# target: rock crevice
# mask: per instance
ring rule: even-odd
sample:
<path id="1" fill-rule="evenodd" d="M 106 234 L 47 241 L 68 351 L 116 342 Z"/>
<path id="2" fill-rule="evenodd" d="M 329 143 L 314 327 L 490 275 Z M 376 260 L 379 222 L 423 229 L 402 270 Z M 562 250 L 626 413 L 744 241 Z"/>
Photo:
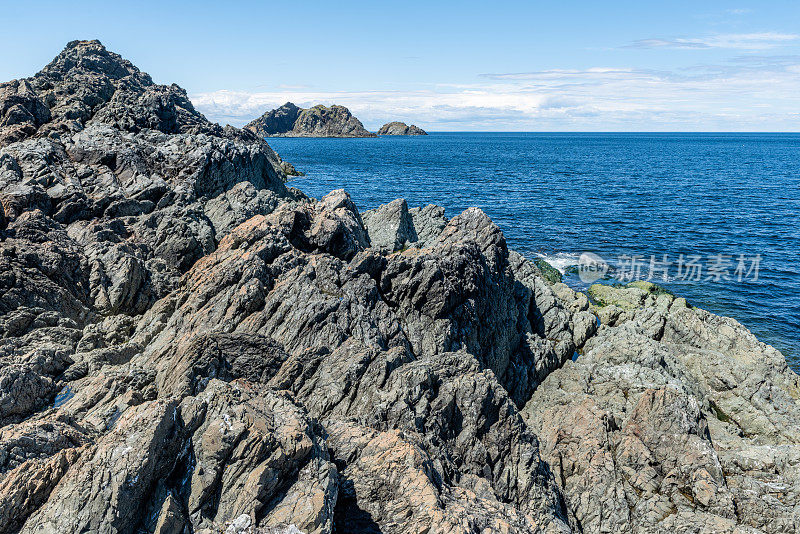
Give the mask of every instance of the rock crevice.
<path id="1" fill-rule="evenodd" d="M 0 522 L 1 532 L 193 533 L 474 532 L 793 532 L 800 507 L 800 381 L 780 355 L 734 321 L 695 308 L 654 286 L 592 287 L 593 302 L 566 286 L 547 268 L 509 249 L 500 228 L 476 207 L 449 218 L 440 206 L 410 207 L 401 199 L 360 214 L 347 192 L 336 190 L 317 201 L 284 186 L 281 161 L 261 138 L 250 132 L 209 124 L 176 86 L 162 86 L 96 41 L 75 41 L 37 76 L 0 85 Z M 292 109 L 276 119 L 291 122 Z"/>

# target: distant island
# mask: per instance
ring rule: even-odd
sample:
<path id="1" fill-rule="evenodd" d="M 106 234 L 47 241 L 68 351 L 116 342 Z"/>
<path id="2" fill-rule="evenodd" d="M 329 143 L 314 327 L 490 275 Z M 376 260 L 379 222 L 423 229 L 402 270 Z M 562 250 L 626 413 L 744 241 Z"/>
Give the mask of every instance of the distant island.
<path id="1" fill-rule="evenodd" d="M 395 121 L 384 124 L 378 131 L 378 135 L 410 136 L 423 135 L 428 135 L 427 132 L 413 124 L 409 126 L 403 122 Z"/>
<path id="2" fill-rule="evenodd" d="M 307 109 L 301 108 L 290 102 L 266 113 L 248 124 L 243 128 L 263 137 L 376 137 L 376 134 L 366 130 L 361 122 L 344 106 L 334 105 L 327 107 L 320 104 Z"/>

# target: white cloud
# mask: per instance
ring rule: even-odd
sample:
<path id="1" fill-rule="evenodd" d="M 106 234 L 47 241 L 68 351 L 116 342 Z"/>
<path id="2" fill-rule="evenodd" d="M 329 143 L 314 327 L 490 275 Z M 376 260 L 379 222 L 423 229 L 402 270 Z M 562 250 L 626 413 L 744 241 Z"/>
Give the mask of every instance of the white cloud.
<path id="1" fill-rule="evenodd" d="M 323 90 L 256 92 L 221 91 L 191 95 L 196 107 L 214 121 L 240 126 L 264 112 L 289 101 L 304 107 L 319 103 L 346 105 L 369 128 L 374 129 L 391 120 L 402 120 L 432 130 L 515 130 L 540 131 L 575 130 L 800 130 L 800 90 L 800 56 L 756 56 L 748 55 L 720 65 L 698 65 L 690 69 L 663 71 L 627 68 L 597 67 L 581 70 L 554 70 L 485 74 L 475 84 L 426 86 L 407 91 L 378 91 L 336 92 Z"/>
<path id="2" fill-rule="evenodd" d="M 786 45 L 800 40 L 800 35 L 773 32 L 757 33 L 722 34 L 698 38 L 653 38 L 638 40 L 624 47 L 645 49 L 660 48 L 685 49 L 705 49 L 716 48 L 750 50 L 764 50 Z"/>

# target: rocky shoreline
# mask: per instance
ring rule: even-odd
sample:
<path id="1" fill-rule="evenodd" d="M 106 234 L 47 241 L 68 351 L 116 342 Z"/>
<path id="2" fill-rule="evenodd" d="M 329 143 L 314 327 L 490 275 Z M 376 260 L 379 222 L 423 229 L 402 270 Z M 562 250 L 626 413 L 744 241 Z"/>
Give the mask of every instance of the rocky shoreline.
<path id="1" fill-rule="evenodd" d="M 732 319 L 716 316 L 645 284 L 593 287 L 588 295 L 572 291 L 545 268 L 508 249 L 500 228 L 475 207 L 448 219 L 440 206 L 411 208 L 401 199 L 361 214 L 342 189 L 315 201 L 285 184 L 285 164 L 256 133 L 210 124 L 191 104 L 179 86 L 162 86 L 96 41 L 74 41 L 36 76 L 0 85 L 0 501 L 0 532 L 303 533 L 536 532 L 797 532 L 800 514 L 800 380 L 779 353 Z"/>

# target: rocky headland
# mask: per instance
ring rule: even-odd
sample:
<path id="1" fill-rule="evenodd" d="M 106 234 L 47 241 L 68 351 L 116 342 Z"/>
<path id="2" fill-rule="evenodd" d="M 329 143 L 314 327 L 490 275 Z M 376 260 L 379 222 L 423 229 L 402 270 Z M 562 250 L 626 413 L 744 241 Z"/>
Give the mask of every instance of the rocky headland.
<path id="1" fill-rule="evenodd" d="M 74 41 L 39 74 L 0 87 L 0 533 L 339 533 L 798 532 L 800 512 L 800 381 L 779 352 L 760 342 L 737 321 L 708 313 L 652 285 L 594 286 L 589 294 L 577 293 L 507 246 L 501 229 L 475 207 L 448 219 L 440 206 L 411 208 L 401 199 L 361 214 L 341 189 L 316 201 L 285 185 L 281 161 L 257 133 L 211 124 L 193 108 L 182 88 L 160 85 L 96 41 Z"/>
<path id="2" fill-rule="evenodd" d="M 402 122 L 393 121 L 385 124 L 377 131 L 378 135 L 410 136 L 417 135 L 429 135 L 424 130 L 412 124 L 410 126 Z"/>
<path id="3" fill-rule="evenodd" d="M 247 124 L 244 128 L 262 137 L 373 137 L 377 135 L 367 131 L 359 120 L 344 106 L 334 105 L 328 107 L 319 105 L 306 109 L 300 108 L 292 103 L 288 102 L 282 106 L 268 112 Z"/>

